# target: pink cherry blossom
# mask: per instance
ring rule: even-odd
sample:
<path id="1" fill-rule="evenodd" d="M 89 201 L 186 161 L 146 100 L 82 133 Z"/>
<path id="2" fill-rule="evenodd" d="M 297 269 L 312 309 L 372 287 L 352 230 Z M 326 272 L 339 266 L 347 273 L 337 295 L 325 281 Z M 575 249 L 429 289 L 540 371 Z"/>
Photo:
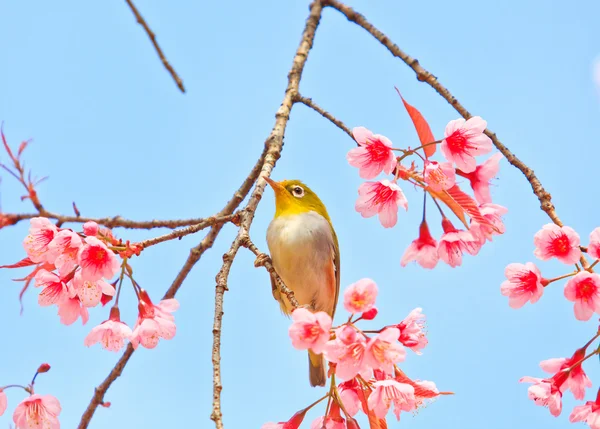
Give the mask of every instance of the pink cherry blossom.
<path id="1" fill-rule="evenodd" d="M 98 233 L 99 227 L 97 223 L 93 221 L 89 221 L 83 224 L 83 231 L 86 236 L 96 236 Z"/>
<path id="2" fill-rule="evenodd" d="M 492 237 L 495 235 L 502 235 L 505 231 L 505 226 L 501 217 L 508 212 L 508 209 L 500 205 L 490 203 L 486 203 L 479 206 L 480 213 L 490 224 L 482 224 L 472 219 L 468 229 L 476 239 L 477 238 L 482 245 L 485 244 L 486 240 L 492 241 Z"/>
<path id="3" fill-rule="evenodd" d="M 58 314 L 60 318 L 60 322 L 66 325 L 70 325 L 76 321 L 81 316 L 83 326 L 85 325 L 89 319 L 89 314 L 87 308 L 83 306 L 78 296 L 74 296 L 66 299 L 58 303 Z"/>
<path id="4" fill-rule="evenodd" d="M 487 122 L 477 115 L 466 121 L 463 118 L 451 121 L 447 125 L 445 131 L 445 138 L 441 144 L 441 150 L 445 158 L 449 161 L 455 163 L 457 167 L 465 173 L 470 173 L 476 170 L 476 161 L 474 157 L 491 152 L 493 147 L 491 139 L 483 133 L 487 126 Z"/>
<path id="5" fill-rule="evenodd" d="M 400 324 L 396 325 L 400 333 L 398 339 L 403 345 L 409 348 L 418 354 L 421 354 L 420 350 L 424 348 L 428 343 L 428 342 L 424 332 L 426 316 L 422 312 L 422 308 L 416 308 L 409 313 L 409 314 Z"/>
<path id="6" fill-rule="evenodd" d="M 542 296 L 544 289 L 544 285 L 547 281 L 543 279 L 539 270 L 533 263 L 527 262 L 526 264 L 512 263 L 506 267 L 504 272 L 507 280 L 502 283 L 501 288 L 501 295 L 509 297 L 509 306 L 516 309 L 524 306 L 527 301 L 533 304 L 537 302 Z"/>
<path id="7" fill-rule="evenodd" d="M 562 384 L 558 385 L 559 389 L 564 393 L 567 388 L 570 389 L 576 400 L 583 400 L 585 395 L 585 389 L 592 387 L 592 382 L 587 376 L 581 364 L 582 360 L 585 356 L 585 349 L 578 349 L 570 359 L 564 358 L 556 358 L 545 360 L 540 363 L 540 367 L 546 372 L 557 375 L 556 378 L 560 378 Z M 558 372 L 568 370 L 566 379 Z"/>
<path id="8" fill-rule="evenodd" d="M 560 415 L 562 410 L 562 393 L 560 390 L 552 380 L 548 380 L 526 376 L 521 378 L 519 382 L 535 383 L 528 388 L 528 397 L 535 402 L 536 405 L 547 407 L 549 408 L 551 414 L 556 417 Z"/>
<path id="9" fill-rule="evenodd" d="M 61 407 L 58 399 L 51 395 L 45 395 L 33 394 L 22 401 L 16 408 L 13 415 L 13 421 L 16 425 L 16 429 L 60 429 L 60 425 L 58 417 L 61 411 Z"/>
<path id="10" fill-rule="evenodd" d="M 5 392 L 0 388 L 0 416 L 2 416 L 6 410 L 7 408 L 7 396 Z"/>
<path id="11" fill-rule="evenodd" d="M 438 245 L 438 252 L 439 258 L 452 267 L 458 266 L 462 264 L 462 255 L 464 251 L 472 255 L 476 255 L 481 247 L 481 244 L 478 239 L 473 236 L 471 232 L 461 230 L 457 230 L 447 218 L 442 219 L 442 226 L 444 233 L 441 238 Z"/>
<path id="12" fill-rule="evenodd" d="M 576 406 L 573 410 L 568 420 L 573 423 L 576 422 L 581 422 L 585 421 L 591 429 L 600 429 L 600 406 L 597 402 L 591 401 L 587 401 L 584 405 Z"/>
<path id="13" fill-rule="evenodd" d="M 120 319 L 119 311 L 117 307 L 113 307 L 111 310 L 110 318 L 99 325 L 93 328 L 84 340 L 84 345 L 90 346 L 100 342 L 104 349 L 115 352 L 119 351 L 124 345 L 124 341 L 130 339 L 132 335 L 132 330 L 124 323 Z"/>
<path id="14" fill-rule="evenodd" d="M 580 237 L 573 229 L 567 226 L 560 227 L 552 223 L 543 226 L 542 229 L 535 234 L 534 239 L 535 250 L 534 252 L 535 256 L 542 260 L 547 260 L 555 257 L 561 262 L 568 264 L 575 264 L 579 259 L 581 255 L 581 251 L 579 247 L 580 243 Z"/>
<path id="15" fill-rule="evenodd" d="M 419 237 L 412 242 L 405 252 L 401 260 L 401 266 L 405 267 L 409 262 L 416 261 L 422 268 L 433 269 L 437 264 L 439 259 L 438 250 L 438 243 L 431 235 L 426 221 L 423 219 L 419 229 Z"/>
<path id="16" fill-rule="evenodd" d="M 285 424 L 287 423 L 283 422 L 276 423 L 270 422 L 266 423 L 261 426 L 261 429 L 286 429 Z"/>
<path id="17" fill-rule="evenodd" d="M 50 252 L 48 246 L 53 239 L 55 234 L 58 232 L 58 228 L 46 218 L 42 217 L 37 217 L 30 220 L 30 224 L 29 235 L 26 236 L 23 242 L 23 245 L 28 256 L 32 262 L 46 262 L 53 263 L 54 261 Z"/>
<path id="18" fill-rule="evenodd" d="M 372 279 L 364 278 L 348 286 L 344 293 L 344 307 L 348 312 L 353 314 L 366 312 L 373 308 L 375 303 L 378 291 L 377 285 Z"/>
<path id="19" fill-rule="evenodd" d="M 449 189 L 453 187 L 456 179 L 455 170 L 451 162 L 447 162 L 439 163 L 435 161 L 427 161 L 423 173 L 425 181 L 429 187 L 435 191 L 441 191 Z"/>
<path id="20" fill-rule="evenodd" d="M 336 363 L 336 374 L 340 379 L 347 380 L 354 378 L 358 373 L 368 373 L 368 367 L 364 361 L 367 344 L 363 336 L 358 334 L 355 329 L 347 325 L 343 325 L 335 331 L 336 338 L 326 343 L 322 352 L 330 362 Z"/>
<path id="21" fill-rule="evenodd" d="M 320 416 L 314 420 L 311 424 L 310 429 L 346 429 L 346 425 L 344 423 L 344 419 L 340 418 L 341 421 L 337 421 L 330 417 Z"/>
<path id="22" fill-rule="evenodd" d="M 596 227 L 591 233 L 589 237 L 589 243 L 587 252 L 592 258 L 596 259 L 600 259 L 600 227 Z"/>
<path id="23" fill-rule="evenodd" d="M 370 395 L 368 399 L 368 408 L 373 411 L 378 418 L 384 419 L 391 405 L 394 404 L 394 413 L 399 422 L 401 411 L 410 412 L 416 408 L 415 400 L 414 389 L 411 385 L 399 382 L 391 378 L 386 380 L 377 381 L 373 384 L 374 390 Z"/>
<path id="24" fill-rule="evenodd" d="M 67 229 L 57 232 L 48 246 L 49 252 L 54 261 L 55 266 L 59 269 L 59 274 L 62 276 L 66 276 L 76 267 L 78 252 L 82 245 L 82 241 L 78 234 L 70 230 Z"/>
<path id="25" fill-rule="evenodd" d="M 370 368 L 379 369 L 389 374 L 393 374 L 394 370 L 394 364 L 405 360 L 406 352 L 403 346 L 397 342 L 400 335 L 400 329 L 393 327 L 384 330 L 379 334 L 369 340 L 367 346 L 365 354 L 365 361 Z"/>
<path id="26" fill-rule="evenodd" d="M 66 283 L 57 275 L 44 269 L 40 269 L 36 274 L 34 278 L 36 287 L 42 287 L 43 289 L 38 296 L 38 302 L 40 306 L 49 306 L 54 304 L 58 304 L 69 298 L 69 291 Z"/>
<path id="27" fill-rule="evenodd" d="M 570 301 L 574 302 L 574 312 L 577 320 L 588 321 L 595 312 L 600 314 L 600 275 L 594 273 L 590 273 L 586 271 L 582 271 L 569 279 L 564 289 L 564 296 Z"/>
<path id="28" fill-rule="evenodd" d="M 475 199 L 481 204 L 492 202 L 490 191 L 490 182 L 497 174 L 499 170 L 499 163 L 503 156 L 499 151 L 487 159 L 483 164 L 476 166 L 475 170 L 469 173 L 466 173 L 461 170 L 455 172 L 459 175 L 468 179 L 474 192 Z"/>
<path id="29" fill-rule="evenodd" d="M 361 387 L 355 377 L 338 385 L 338 390 L 340 393 L 340 397 L 345 409 L 350 416 L 355 416 L 362 407 L 361 401 L 359 397 L 359 393 L 362 395 Z"/>
<path id="30" fill-rule="evenodd" d="M 139 310 L 139 314 L 138 319 L 134 327 L 131 339 L 132 345 L 136 350 L 139 344 L 146 348 L 151 349 L 156 347 L 160 338 L 167 340 L 172 339 L 176 333 L 176 326 L 174 322 L 174 317 L 171 313 L 175 311 L 179 308 L 179 303 L 175 298 L 162 300 L 158 305 L 152 304 L 146 292 L 142 290 L 140 293 L 141 299 L 138 306 Z"/>
<path id="31" fill-rule="evenodd" d="M 115 288 L 103 280 L 99 279 L 93 281 L 84 279 L 81 272 L 77 272 L 74 277 L 73 284 L 74 289 L 77 295 L 85 307 L 95 307 L 100 303 L 103 295 L 114 296 L 115 292 Z"/>
<path id="32" fill-rule="evenodd" d="M 350 150 L 347 155 L 347 159 L 350 165 L 359 168 L 359 174 L 361 178 L 368 179 L 374 178 L 383 171 L 388 175 L 392 172 L 396 164 L 396 158 L 392 149 L 392 143 L 387 137 L 380 135 L 375 135 L 369 130 L 363 127 L 357 127 L 352 130 L 353 135 L 359 146 L 359 147 Z"/>
<path id="33" fill-rule="evenodd" d="M 387 179 L 377 182 L 366 182 L 361 185 L 358 190 L 359 196 L 354 207 L 364 218 L 368 218 L 378 214 L 381 224 L 386 228 L 392 228 L 397 222 L 397 217 L 398 207 L 401 206 L 407 211 L 408 204 L 405 196 L 401 188 L 395 183 L 391 182 Z"/>
<path id="34" fill-rule="evenodd" d="M 81 275 L 84 279 L 94 281 L 102 278 L 111 279 L 119 270 L 120 264 L 115 254 L 107 248 L 106 244 L 95 237 L 86 237 L 85 244 L 81 248 L 78 255 L 78 261 L 82 271 Z"/>
<path id="35" fill-rule="evenodd" d="M 311 349 L 315 353 L 320 354 L 325 344 L 330 339 L 330 331 L 332 323 L 331 317 L 326 313 L 322 311 L 314 313 L 304 308 L 298 308 L 292 312 L 292 318 L 293 322 L 289 329 L 289 334 L 294 348 L 301 350 Z"/>

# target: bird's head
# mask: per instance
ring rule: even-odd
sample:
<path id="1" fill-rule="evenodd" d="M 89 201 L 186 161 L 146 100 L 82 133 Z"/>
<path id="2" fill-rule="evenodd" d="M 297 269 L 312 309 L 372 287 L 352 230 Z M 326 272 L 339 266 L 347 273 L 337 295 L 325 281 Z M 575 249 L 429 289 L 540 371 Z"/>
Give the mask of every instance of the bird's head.
<path id="1" fill-rule="evenodd" d="M 275 197 L 275 204 L 276 208 L 275 217 L 305 213 L 312 211 L 316 212 L 330 221 L 330 219 L 325 206 L 317 195 L 307 186 L 299 180 L 285 180 L 280 182 L 276 182 L 269 178 L 264 178 L 274 191 Z"/>

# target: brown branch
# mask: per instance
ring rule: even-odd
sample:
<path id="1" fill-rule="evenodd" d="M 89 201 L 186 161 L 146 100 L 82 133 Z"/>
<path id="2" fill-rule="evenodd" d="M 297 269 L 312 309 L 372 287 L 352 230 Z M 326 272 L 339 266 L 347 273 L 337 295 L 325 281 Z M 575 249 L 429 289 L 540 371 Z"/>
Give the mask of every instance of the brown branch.
<path id="1" fill-rule="evenodd" d="M 10 225 L 14 225 L 20 221 L 42 216 L 51 219 L 57 220 L 59 224 L 70 223 L 84 223 L 90 221 L 96 222 L 100 225 L 110 228 L 120 227 L 130 229 L 136 229 L 173 228 L 184 227 L 194 225 L 204 222 L 207 218 L 196 218 L 173 220 L 161 220 L 139 221 L 125 219 L 119 216 L 100 218 L 96 218 L 76 216 L 67 216 L 43 210 L 39 213 L 17 214 L 4 213 L 0 215 L 5 217 L 11 221 Z"/>
<path id="2" fill-rule="evenodd" d="M 235 214 L 230 214 L 232 215 L 220 216 L 216 215 L 205 219 L 197 224 L 181 229 L 176 230 L 170 233 L 160 236 L 142 241 L 136 244 L 144 249 L 153 245 L 159 244 L 159 243 L 179 238 L 179 239 L 187 235 L 193 234 L 210 226 L 218 224 L 223 224 L 231 221 L 239 215 Z"/>
<path id="3" fill-rule="evenodd" d="M 131 0 L 126 0 L 127 3 L 135 16 L 138 23 L 143 27 L 151 41 L 164 66 L 168 71 L 171 75 L 181 92 L 185 93 L 183 82 L 166 58 L 162 50 L 158 44 L 155 35 L 139 12 L 136 7 Z"/>
<path id="4" fill-rule="evenodd" d="M 389 50 L 393 56 L 399 58 L 415 72 L 418 80 L 427 83 L 453 107 L 463 118 L 468 119 L 472 117 L 469 111 L 452 95 L 448 89 L 441 84 L 435 76 L 421 66 L 418 60 L 405 53 L 384 34 L 370 23 L 364 16 L 336 0 L 324 0 L 324 6 L 329 6 L 341 12 L 349 21 L 353 22 L 367 31 Z M 506 158 L 508 162 L 522 172 L 530 184 L 534 193 L 540 202 L 541 208 L 556 225 L 563 226 L 562 222 L 556 213 L 555 208 L 551 201 L 551 194 L 546 191 L 532 169 L 527 166 L 508 149 L 497 137 L 492 131 L 486 128 L 485 133 L 489 136 L 496 147 Z"/>
<path id="5" fill-rule="evenodd" d="M 298 94 L 294 101 L 301 103 L 314 110 L 322 116 L 330 121 L 337 127 L 346 133 L 350 138 L 354 139 L 352 132 L 343 122 L 332 115 L 314 103 L 311 98 L 304 97 L 300 94 Z"/>
<path id="6" fill-rule="evenodd" d="M 248 249 L 257 256 L 255 263 L 255 267 L 263 266 L 268 271 L 275 282 L 280 292 L 285 294 L 293 308 L 295 309 L 300 306 L 292 290 L 287 287 L 273 266 L 271 258 L 266 254 L 261 252 L 251 240 L 248 236 L 242 238 L 242 245 Z"/>
<path id="7" fill-rule="evenodd" d="M 262 197 L 266 182 L 259 180 L 245 208 L 240 215 L 240 229 L 229 250 L 223 257 L 223 264 L 216 277 L 212 359 L 213 365 L 213 406 L 211 417 L 217 429 L 223 429 L 221 405 L 221 395 L 222 389 L 220 359 L 221 334 L 223 311 L 223 302 L 224 292 L 228 289 L 227 285 L 229 273 L 234 259 L 241 245 L 247 242 L 250 228 L 254 217 L 255 211 Z M 315 0 L 310 7 L 310 13 L 303 32 L 300 44 L 296 52 L 291 69 L 288 75 L 288 83 L 283 100 L 275 116 L 276 118 L 275 125 L 266 141 L 267 153 L 261 172 L 262 176 L 269 177 L 272 170 L 281 154 L 283 143 L 283 138 L 292 107 L 299 92 L 299 84 L 308 55 L 312 47 L 316 31 L 320 21 L 322 10 L 321 0 Z"/>
<path id="8" fill-rule="evenodd" d="M 220 223 L 213 226 L 198 246 L 192 248 L 186 261 L 169 288 L 164 295 L 163 299 L 173 298 L 194 266 L 200 259 L 205 252 L 212 247 L 216 239 L 224 224 Z M 88 426 L 98 406 L 104 402 L 104 396 L 112 384 L 122 373 L 123 369 L 133 354 L 133 347 L 129 344 L 126 350 L 115 366 L 106 378 L 95 390 L 95 392 L 88 406 L 82 416 L 77 429 L 86 429 Z M 267 151 L 266 146 L 263 152 L 248 176 L 229 202 L 225 206 L 218 216 L 226 216 L 232 214 L 246 197 L 259 176 Z"/>

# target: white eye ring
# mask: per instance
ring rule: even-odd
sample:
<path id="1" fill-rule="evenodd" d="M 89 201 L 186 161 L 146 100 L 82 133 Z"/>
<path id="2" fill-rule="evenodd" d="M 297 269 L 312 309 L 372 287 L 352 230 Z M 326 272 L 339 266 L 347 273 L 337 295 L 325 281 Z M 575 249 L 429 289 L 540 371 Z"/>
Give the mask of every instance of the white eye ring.
<path id="1" fill-rule="evenodd" d="M 297 198 L 302 198 L 304 195 L 304 190 L 303 188 L 299 186 L 295 186 L 292 191 L 292 194 Z"/>

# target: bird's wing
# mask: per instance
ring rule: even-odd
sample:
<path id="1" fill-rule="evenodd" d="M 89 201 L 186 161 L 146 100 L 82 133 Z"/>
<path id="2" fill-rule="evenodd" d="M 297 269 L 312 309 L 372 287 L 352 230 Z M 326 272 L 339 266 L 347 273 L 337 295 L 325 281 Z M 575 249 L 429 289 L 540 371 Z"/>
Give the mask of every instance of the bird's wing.
<path id="1" fill-rule="evenodd" d="M 339 245 L 336 233 L 332 228 L 333 241 L 332 246 L 332 261 L 334 265 L 335 279 L 335 295 L 332 313 L 331 316 L 333 320 L 336 308 L 338 300 L 340 288 L 340 258 Z"/>

